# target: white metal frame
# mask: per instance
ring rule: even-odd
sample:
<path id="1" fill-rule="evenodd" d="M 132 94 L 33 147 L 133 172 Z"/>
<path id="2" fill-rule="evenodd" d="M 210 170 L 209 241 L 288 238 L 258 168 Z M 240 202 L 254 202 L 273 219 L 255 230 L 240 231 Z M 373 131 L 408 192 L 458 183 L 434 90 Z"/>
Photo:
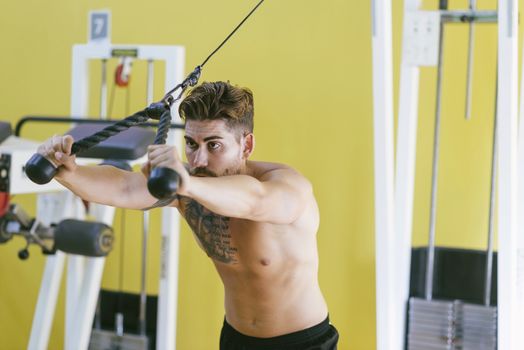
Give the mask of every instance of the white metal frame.
<path id="1" fill-rule="evenodd" d="M 404 33 L 400 79 L 396 164 L 392 155 L 393 135 L 392 88 L 391 21 L 391 0 L 372 0 L 373 44 L 373 75 L 375 146 L 375 212 L 376 234 L 376 287 L 377 309 L 377 350 L 404 349 L 407 300 L 409 296 L 409 282 L 413 212 L 413 202 L 419 81 L 419 67 L 407 62 L 406 22 L 404 25 Z M 520 135 L 518 135 L 517 102 L 517 50 L 518 2 L 514 0 L 498 0 L 498 11 L 499 44 L 498 53 L 498 116 L 499 120 L 498 141 L 499 150 L 498 175 L 499 196 L 498 213 L 499 217 L 498 284 L 498 349 L 524 349 L 524 332 L 520 328 L 524 323 L 524 183 L 518 184 L 518 179 L 524 179 L 524 91 L 521 97 Z M 420 10 L 420 0 L 405 0 L 404 13 Z M 396 166 L 394 179 L 392 170 Z"/>
<path id="2" fill-rule="evenodd" d="M 71 104 L 71 115 L 77 117 L 88 116 L 89 60 L 98 59 L 111 59 L 112 49 L 136 49 L 138 53 L 136 59 L 152 61 L 165 60 L 165 91 L 169 90 L 184 78 L 185 50 L 180 46 L 82 44 L 73 46 Z M 88 258 L 77 256 L 69 256 L 68 267 L 65 333 L 65 350 L 87 349 L 98 296 L 105 258 Z M 161 271 L 158 302 L 156 348 L 161 349 L 176 349 L 176 323 L 178 290 L 179 216 L 174 208 L 162 208 L 162 226 Z M 33 323 L 28 349 L 46 349 L 47 345 L 65 258 L 65 254 L 59 253 L 54 256 L 48 257 Z M 75 207 L 70 199 L 71 193 L 64 192 L 65 198 L 56 199 L 58 204 L 46 206 L 47 213 L 40 213 L 50 218 L 54 214 L 81 216 L 82 214 L 67 211 Z M 96 211 L 100 214 L 98 220 L 111 225 L 115 208 L 106 208 Z M 171 131 L 167 140 L 168 144 L 180 146 L 182 142 L 182 131 Z M 174 105 L 172 111 L 174 122 L 180 123 L 178 115 L 178 105 Z M 45 195 L 43 201 L 59 197 Z M 55 206 L 62 203 L 62 209 Z M 54 218 L 56 223 L 62 218 Z"/>
<path id="3" fill-rule="evenodd" d="M 499 0 L 498 11 L 499 15 L 498 38 L 499 51 L 498 56 L 498 108 L 497 115 L 499 119 L 498 134 L 499 143 L 498 200 L 498 230 L 499 234 L 498 247 L 498 348 L 511 350 L 524 349 L 523 331 L 518 329 L 524 324 L 524 307 L 523 285 L 524 271 L 521 265 L 520 272 L 517 265 L 517 256 L 519 252 L 518 237 L 517 197 L 518 191 L 517 163 L 518 137 L 518 36 L 518 0 Z"/>
<path id="4" fill-rule="evenodd" d="M 395 316 L 400 313 L 395 301 L 397 300 L 395 287 L 398 269 L 392 264 L 385 264 L 380 262 L 395 261 L 394 226 L 394 199 L 393 182 L 394 160 L 393 118 L 393 84 L 391 16 L 391 0 L 372 0 L 372 35 L 373 57 L 373 94 L 382 98 L 375 99 L 374 110 L 374 135 L 375 173 L 385 175 L 375 178 L 375 225 L 377 233 L 376 256 L 384 257 L 376 264 L 376 295 L 377 311 L 377 349 L 384 349 L 389 344 L 399 343 L 402 332 L 398 327 L 387 327 L 391 325 L 401 325 L 395 322 Z"/>

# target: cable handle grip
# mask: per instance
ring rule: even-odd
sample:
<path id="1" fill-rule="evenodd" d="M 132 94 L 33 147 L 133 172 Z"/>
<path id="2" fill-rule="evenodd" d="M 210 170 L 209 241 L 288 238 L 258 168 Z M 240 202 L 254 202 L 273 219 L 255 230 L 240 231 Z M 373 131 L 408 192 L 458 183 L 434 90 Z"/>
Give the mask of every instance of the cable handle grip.
<path id="1" fill-rule="evenodd" d="M 123 131 L 127 130 L 131 127 L 146 123 L 150 119 L 154 119 L 159 120 L 169 108 L 164 102 L 153 103 L 145 109 L 114 124 L 107 127 L 91 136 L 82 139 L 72 144 L 71 155 L 77 154 L 90 148 Z M 24 168 L 25 173 L 32 182 L 42 185 L 50 182 L 55 177 L 59 170 L 52 162 L 39 153 L 35 153 L 27 162 Z"/>
<path id="2" fill-rule="evenodd" d="M 171 168 L 161 167 L 157 167 L 152 170 L 147 183 L 148 189 L 151 195 L 160 200 L 163 200 L 174 197 L 179 186 L 180 177 L 178 173 Z M 169 109 L 162 114 L 160 119 L 156 137 L 153 144 L 158 145 L 166 143 L 167 135 L 171 121 L 171 114 Z"/>
<path id="3" fill-rule="evenodd" d="M 157 133 L 153 144 L 158 145 L 165 144 L 167 139 L 168 132 L 172 117 L 170 107 L 181 98 L 188 87 L 196 86 L 201 75 L 201 70 L 203 65 L 198 65 L 184 80 L 184 81 L 168 92 L 166 94 L 162 100 L 166 107 L 160 117 Z M 157 167 L 152 170 L 148 179 L 147 186 L 151 195 L 160 200 L 157 204 L 164 201 L 168 202 L 176 196 L 176 192 L 179 186 L 180 177 L 178 173 L 171 168 Z M 174 92 L 180 89 L 178 95 Z"/>
<path id="4" fill-rule="evenodd" d="M 24 168 L 25 173 L 31 181 L 37 184 L 41 185 L 49 183 L 55 176 L 58 172 L 58 168 L 54 166 L 51 162 L 39 153 L 35 153 L 27 162 Z"/>

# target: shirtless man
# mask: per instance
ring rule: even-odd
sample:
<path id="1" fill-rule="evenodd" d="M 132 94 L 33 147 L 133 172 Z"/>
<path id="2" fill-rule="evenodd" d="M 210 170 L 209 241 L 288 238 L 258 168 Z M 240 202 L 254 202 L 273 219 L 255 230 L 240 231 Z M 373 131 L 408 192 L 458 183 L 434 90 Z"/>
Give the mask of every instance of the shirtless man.
<path id="1" fill-rule="evenodd" d="M 182 163 L 174 146 L 153 145 L 148 148 L 148 161 L 142 168 L 142 173 L 125 171 L 109 166 L 78 166 L 70 153 L 73 140 L 70 136 L 55 136 L 39 147 L 39 153 L 61 167 L 55 179 L 85 200 L 123 208 L 141 209 L 151 206 L 157 201 L 147 190 L 147 177 L 153 167 L 170 167 L 181 176 L 177 199 L 170 204 L 178 209 L 190 226 L 199 245 L 212 260 L 225 288 L 225 317 L 220 340 L 220 350 L 336 349 L 339 334 L 329 322 L 327 306 L 318 284 L 318 258 L 316 236 L 319 224 L 319 212 L 310 183 L 296 171 L 285 165 L 247 160 L 256 146 L 253 131 L 253 95 L 248 89 L 236 87 L 224 82 L 203 83 L 192 90 L 180 105 L 179 110 L 186 123 L 185 131 L 187 166 Z"/>

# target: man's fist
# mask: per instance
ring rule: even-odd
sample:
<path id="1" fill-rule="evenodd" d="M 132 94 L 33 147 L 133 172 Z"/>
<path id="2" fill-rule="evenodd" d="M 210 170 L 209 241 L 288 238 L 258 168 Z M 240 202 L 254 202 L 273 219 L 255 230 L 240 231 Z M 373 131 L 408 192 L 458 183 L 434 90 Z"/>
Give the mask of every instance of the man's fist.
<path id="1" fill-rule="evenodd" d="M 36 151 L 47 159 L 57 167 L 63 166 L 66 170 L 74 171 L 77 165 L 76 162 L 76 155 L 71 155 L 71 151 L 74 140 L 72 136 L 68 135 L 64 136 L 55 135 L 40 145 Z"/>

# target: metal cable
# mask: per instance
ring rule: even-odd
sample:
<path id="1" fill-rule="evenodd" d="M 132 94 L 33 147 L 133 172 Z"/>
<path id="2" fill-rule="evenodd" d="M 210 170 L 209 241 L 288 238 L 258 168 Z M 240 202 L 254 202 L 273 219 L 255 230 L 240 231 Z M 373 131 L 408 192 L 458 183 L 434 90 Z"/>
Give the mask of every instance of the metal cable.
<path id="1" fill-rule="evenodd" d="M 221 49 L 221 48 L 234 34 L 242 25 L 256 10 L 263 2 L 265 0 L 261 0 L 248 14 L 237 26 L 226 38 L 212 53 L 208 56 L 200 66 L 201 67 L 203 67 L 207 62 L 217 51 Z"/>
<path id="2" fill-rule="evenodd" d="M 223 46 L 255 11 L 265 0 L 261 0 L 222 42 L 216 49 L 179 84 L 167 93 L 160 102 L 152 104 L 144 110 L 122 120 L 111 126 L 107 127 L 91 136 L 85 138 L 78 141 L 73 144 L 71 154 L 76 154 L 87 150 L 93 147 L 109 138 L 134 126 L 146 123 L 150 119 L 160 119 L 156 137 L 153 144 L 165 144 L 171 121 L 171 107 L 181 98 L 188 87 L 196 85 L 200 77 L 202 68 L 215 53 L 220 50 Z M 176 97 L 172 96 L 179 89 L 181 90 Z"/>

